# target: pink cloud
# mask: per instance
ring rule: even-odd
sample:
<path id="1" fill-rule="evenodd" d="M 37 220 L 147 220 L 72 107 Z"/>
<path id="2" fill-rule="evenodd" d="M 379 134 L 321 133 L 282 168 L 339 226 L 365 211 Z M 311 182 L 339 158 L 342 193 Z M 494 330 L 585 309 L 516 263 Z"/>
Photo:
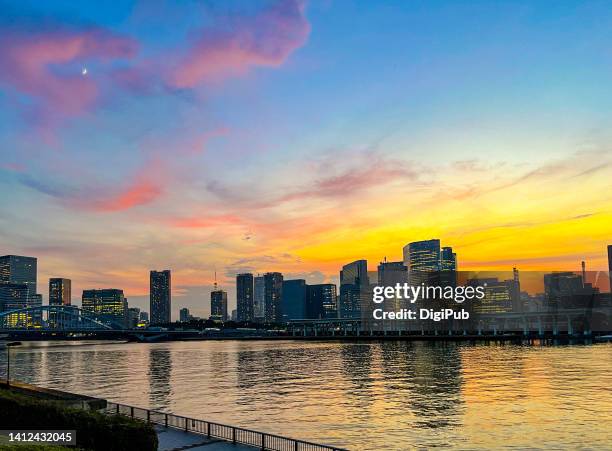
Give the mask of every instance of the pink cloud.
<path id="1" fill-rule="evenodd" d="M 73 73 L 61 72 L 62 65 L 93 59 L 104 61 L 120 58 L 129 58 L 136 53 L 136 45 L 133 40 L 115 35 L 100 29 L 91 29 L 84 31 L 67 31 L 63 30 L 34 33 L 17 32 L 10 30 L 4 30 L 0 39 L 0 82 L 11 86 L 18 92 L 32 97 L 38 102 L 38 106 L 47 114 L 73 116 L 78 114 L 92 105 L 98 96 L 98 86 L 94 78 L 82 75 L 78 67 Z"/>
<path id="2" fill-rule="evenodd" d="M 244 74 L 254 66 L 279 67 L 293 51 L 305 43 L 310 31 L 310 25 L 304 15 L 304 3 L 299 0 L 275 1 L 267 8 L 251 16 L 228 19 L 226 26 L 203 30 L 198 34 L 192 47 L 169 74 L 168 81 L 171 86 L 182 88 L 193 87 L 203 82 L 214 81 L 224 77 Z"/>
<path id="3" fill-rule="evenodd" d="M 234 215 L 224 214 L 226 215 L 206 216 L 196 217 L 177 219 L 172 222 L 174 226 L 182 228 L 189 228 L 194 229 L 214 227 L 224 225 L 238 225 L 243 223 L 243 220 L 239 217 Z"/>

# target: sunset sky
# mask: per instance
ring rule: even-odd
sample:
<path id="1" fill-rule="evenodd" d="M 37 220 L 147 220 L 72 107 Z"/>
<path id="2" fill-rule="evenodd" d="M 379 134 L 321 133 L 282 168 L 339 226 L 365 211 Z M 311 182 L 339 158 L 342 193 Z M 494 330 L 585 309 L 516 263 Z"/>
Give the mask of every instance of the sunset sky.
<path id="1" fill-rule="evenodd" d="M 235 305 L 234 275 L 238 272 L 282 271 L 286 278 L 303 277 L 312 282 L 337 279 L 341 264 L 366 257 L 372 270 L 381 259 L 399 260 L 405 243 L 434 237 L 457 250 L 460 269 L 578 270 L 583 259 L 590 270 L 606 268 L 606 244 L 612 244 L 612 89 L 612 12 L 609 2 L 534 2 L 350 1 L 153 1 L 131 2 L 18 1 L 0 4 L 0 254 L 32 255 L 39 258 L 39 291 L 46 297 L 48 277 L 71 277 L 75 300 L 84 288 L 123 288 L 132 305 L 148 309 L 148 270 L 169 268 L 173 271 L 173 312 L 186 305 L 196 315 L 208 315 L 210 289 L 216 269 L 220 284 L 230 292 L 230 306 Z"/>

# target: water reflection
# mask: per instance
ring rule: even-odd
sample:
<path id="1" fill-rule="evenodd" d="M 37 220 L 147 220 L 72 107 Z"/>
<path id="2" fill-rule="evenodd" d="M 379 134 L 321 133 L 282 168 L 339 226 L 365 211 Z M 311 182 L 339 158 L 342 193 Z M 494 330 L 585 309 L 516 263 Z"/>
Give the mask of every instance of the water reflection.
<path id="1" fill-rule="evenodd" d="M 181 342 L 150 344 L 64 345 L 38 343 L 14 349 L 15 375 L 34 383 L 99 396 L 129 404 L 172 411 L 177 413 L 360 450 L 401 449 L 439 447 L 487 449 L 505 446 L 519 448 L 573 448 L 587 446 L 595 449 L 608 448 L 612 438 L 608 425 L 612 417 L 612 376 L 608 368 L 612 357 L 612 345 L 572 346 L 534 346 L 409 342 L 244 342 L 218 341 L 214 342 Z"/>
<path id="2" fill-rule="evenodd" d="M 170 399 L 172 392 L 171 383 L 170 385 L 172 370 L 172 356 L 170 350 L 162 348 L 152 347 L 149 351 L 149 367 L 148 371 L 149 389 L 149 405 L 155 409 L 168 410 L 170 403 Z"/>

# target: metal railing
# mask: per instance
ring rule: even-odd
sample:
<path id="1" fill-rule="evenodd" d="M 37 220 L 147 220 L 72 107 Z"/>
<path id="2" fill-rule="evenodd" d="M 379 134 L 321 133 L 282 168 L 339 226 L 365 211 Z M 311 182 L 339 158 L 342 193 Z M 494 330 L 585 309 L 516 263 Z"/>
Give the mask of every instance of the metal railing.
<path id="1" fill-rule="evenodd" d="M 151 423 L 202 435 L 208 438 L 215 438 L 238 444 L 253 446 L 262 450 L 279 451 L 347 451 L 341 448 L 304 441 L 237 427 L 191 418 L 185 417 L 163 412 L 119 404 L 108 401 L 105 412 L 109 414 L 116 414 L 138 419 Z"/>

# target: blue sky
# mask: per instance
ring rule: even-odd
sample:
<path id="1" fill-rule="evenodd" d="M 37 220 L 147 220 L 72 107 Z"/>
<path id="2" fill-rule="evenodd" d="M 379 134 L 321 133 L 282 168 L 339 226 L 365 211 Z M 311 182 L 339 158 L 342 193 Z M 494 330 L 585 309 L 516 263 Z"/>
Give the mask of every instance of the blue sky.
<path id="1" fill-rule="evenodd" d="M 290 275 L 332 280 L 348 259 L 393 257 L 405 242 L 437 236 L 458 248 L 460 261 L 467 265 L 517 261 L 535 268 L 544 256 L 557 258 L 557 267 L 571 267 L 581 255 L 601 267 L 611 200 L 605 192 L 610 173 L 610 139 L 612 13 L 607 2 L 286 1 L 250 2 L 1 2 L 0 24 L 0 247 L 7 253 L 37 255 L 41 277 L 62 276 L 73 278 L 77 299 L 82 288 L 116 286 L 145 305 L 148 269 L 170 267 L 175 273 L 176 310 L 185 304 L 204 315 L 214 268 L 224 275 L 222 281 L 231 292 L 235 270 L 281 270 Z M 533 250 L 542 237 L 550 237 L 551 245 Z M 481 231 L 501 228 L 504 238 Z M 588 241 L 567 237 L 586 234 Z"/>

